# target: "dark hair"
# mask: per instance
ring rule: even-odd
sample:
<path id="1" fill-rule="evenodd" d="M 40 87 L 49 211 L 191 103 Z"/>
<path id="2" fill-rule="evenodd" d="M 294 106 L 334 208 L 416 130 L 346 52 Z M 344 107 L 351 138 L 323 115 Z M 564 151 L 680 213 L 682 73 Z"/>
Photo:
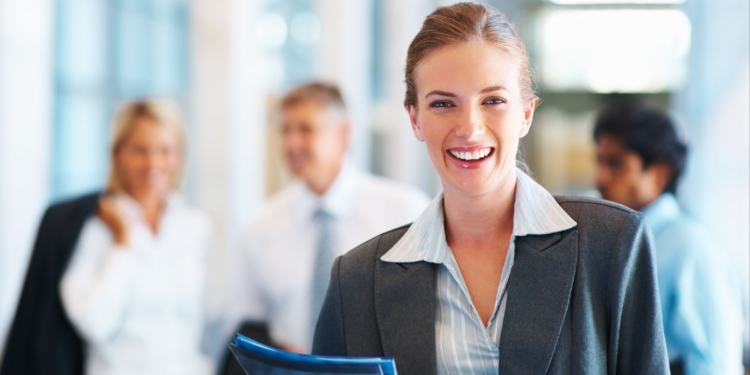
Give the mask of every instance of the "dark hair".
<path id="1" fill-rule="evenodd" d="M 644 105 L 636 100 L 619 100 L 610 104 L 599 112 L 594 129 L 594 139 L 598 141 L 602 135 L 610 135 L 618 138 L 626 148 L 636 153 L 642 159 L 644 169 L 655 163 L 664 162 L 670 167 L 671 175 L 665 187 L 663 192 L 675 193 L 679 179 L 684 172 L 687 147 L 678 137 L 673 120 L 667 113 L 659 109 Z"/>
<path id="2" fill-rule="evenodd" d="M 343 112 L 345 111 L 345 104 L 341 93 L 338 87 L 332 84 L 321 82 L 312 82 L 295 87 L 290 91 L 281 99 L 281 108 L 283 109 L 304 102 L 313 101 L 328 107 L 334 108 Z"/>
<path id="3" fill-rule="evenodd" d="M 533 88 L 533 78 L 525 46 L 505 16 L 496 9 L 488 5 L 464 2 L 447 6 L 439 7 L 426 18 L 420 30 L 411 42 L 407 52 L 405 75 L 406 90 L 404 106 L 417 106 L 417 90 L 414 74 L 419 63 L 431 52 L 440 47 L 475 41 L 484 41 L 494 44 L 515 58 L 519 64 L 519 84 L 522 98 L 528 101 L 534 101 L 538 99 Z"/>

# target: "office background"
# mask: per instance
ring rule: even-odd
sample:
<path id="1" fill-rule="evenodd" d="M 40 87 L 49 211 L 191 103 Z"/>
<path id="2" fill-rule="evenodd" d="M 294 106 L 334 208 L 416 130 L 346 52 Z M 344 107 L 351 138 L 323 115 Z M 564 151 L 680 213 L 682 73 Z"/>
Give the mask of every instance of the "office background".
<path id="1" fill-rule="evenodd" d="M 176 99 L 186 113 L 188 143 L 184 193 L 189 201 L 211 214 L 216 230 L 215 256 L 218 260 L 233 243 L 239 228 L 266 197 L 288 181 L 281 162 L 274 107 L 281 94 L 292 85 L 316 78 L 338 83 L 344 91 L 356 129 L 350 154 L 359 166 L 435 193 L 440 186 L 423 146 L 413 138 L 403 106 L 403 69 L 407 46 L 429 12 L 445 0 L 0 0 L 0 349 L 13 314 L 40 214 L 49 203 L 102 188 L 107 173 L 110 119 L 119 101 L 147 96 Z M 673 112 L 690 147 L 688 172 L 679 191 L 679 200 L 717 235 L 740 267 L 748 290 L 750 255 L 750 37 L 748 0 L 486 0 L 507 14 L 526 42 L 538 77 L 538 89 L 542 100 L 530 134 L 523 141 L 524 157 L 538 181 L 553 193 L 594 195 L 594 149 L 591 132 L 595 111 L 614 95 L 634 95 Z"/>

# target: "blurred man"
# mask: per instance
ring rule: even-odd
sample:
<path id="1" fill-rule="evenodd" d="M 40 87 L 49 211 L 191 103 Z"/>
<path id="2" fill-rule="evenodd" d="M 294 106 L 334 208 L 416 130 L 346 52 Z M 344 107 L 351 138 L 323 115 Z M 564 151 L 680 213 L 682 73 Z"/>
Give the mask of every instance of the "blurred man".
<path id="1" fill-rule="evenodd" d="M 335 258 L 378 234 L 414 221 L 429 202 L 427 196 L 416 189 L 377 177 L 356 168 L 346 157 L 352 129 L 340 92 L 335 86 L 319 83 L 312 83 L 294 89 L 281 100 L 281 122 L 284 152 L 289 169 L 298 180 L 267 201 L 245 230 L 241 242 L 241 260 L 236 262 L 242 277 L 231 281 L 232 285 L 242 287 L 235 292 L 234 308 L 239 307 L 238 319 L 268 324 L 271 342 L 291 351 L 309 352 L 318 315 L 328 286 L 332 265 Z"/>
<path id="2" fill-rule="evenodd" d="M 612 104 L 600 113 L 595 124 L 594 137 L 597 144 L 598 188 L 604 198 L 643 212 L 651 224 L 656 243 L 657 269 L 664 327 L 672 373 L 695 374 L 742 374 L 742 333 L 743 327 L 740 279 L 716 239 L 700 224 L 681 210 L 675 196 L 677 185 L 685 166 L 686 146 L 679 140 L 670 117 L 661 111 L 631 102 Z"/>

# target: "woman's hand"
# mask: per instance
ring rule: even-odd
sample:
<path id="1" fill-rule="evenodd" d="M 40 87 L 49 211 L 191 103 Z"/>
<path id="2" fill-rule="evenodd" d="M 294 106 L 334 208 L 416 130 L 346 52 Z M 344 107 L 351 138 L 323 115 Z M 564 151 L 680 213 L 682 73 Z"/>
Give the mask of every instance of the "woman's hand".
<path id="1" fill-rule="evenodd" d="M 130 228 L 127 222 L 126 216 L 123 210 L 111 196 L 102 196 L 99 201 L 97 212 L 98 217 L 102 220 L 112 233 L 116 244 L 126 247 L 130 245 Z"/>

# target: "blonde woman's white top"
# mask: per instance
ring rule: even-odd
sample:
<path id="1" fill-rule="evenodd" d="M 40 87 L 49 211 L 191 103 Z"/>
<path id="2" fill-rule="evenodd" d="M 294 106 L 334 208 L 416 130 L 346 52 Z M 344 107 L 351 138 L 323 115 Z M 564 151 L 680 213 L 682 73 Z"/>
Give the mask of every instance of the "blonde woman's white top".
<path id="1" fill-rule="evenodd" d="M 90 375 L 149 374 L 169 375 L 174 374 L 207 374 L 211 372 L 211 363 L 200 350 L 204 324 L 207 259 L 211 238 L 211 225 L 206 215 L 188 206 L 177 193 L 168 196 L 157 234 L 153 234 L 146 223 L 140 205 L 126 195 L 117 195 L 116 200 L 126 212 L 131 228 L 131 245 L 126 248 L 115 244 L 111 232 L 97 216 L 91 217 L 85 224 L 60 286 L 62 301 L 67 315 L 86 343 L 86 373 Z"/>

